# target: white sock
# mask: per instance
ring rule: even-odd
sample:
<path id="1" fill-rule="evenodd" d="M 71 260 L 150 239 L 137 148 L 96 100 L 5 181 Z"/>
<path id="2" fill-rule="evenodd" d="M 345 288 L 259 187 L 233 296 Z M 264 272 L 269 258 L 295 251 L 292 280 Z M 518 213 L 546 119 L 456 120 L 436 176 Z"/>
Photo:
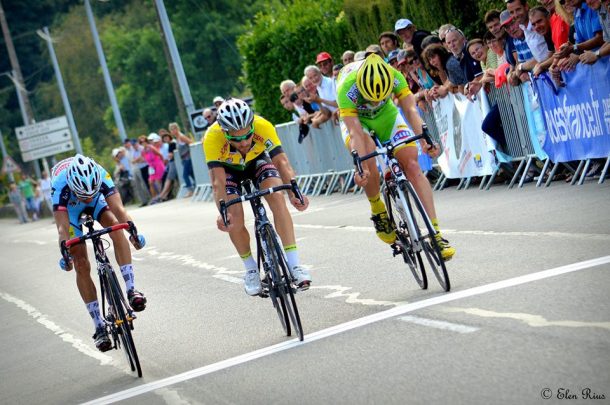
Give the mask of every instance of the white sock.
<path id="1" fill-rule="evenodd" d="M 104 322 L 101 316 L 99 306 L 98 300 L 96 300 L 85 304 L 86 305 L 90 315 L 92 318 L 96 329 L 100 327 L 104 326 Z"/>
<path id="2" fill-rule="evenodd" d="M 286 255 L 287 263 L 289 267 L 290 270 L 299 265 L 299 260 L 297 248 L 296 244 L 292 244 L 294 245 L 284 246 L 284 250 Z"/>
<path id="3" fill-rule="evenodd" d="M 240 256 L 244 264 L 246 271 L 257 269 L 258 269 L 258 266 L 256 261 L 250 251 L 247 254 Z"/>
<path id="4" fill-rule="evenodd" d="M 127 264 L 120 267 L 121 273 L 125 282 L 127 291 L 134 289 L 134 277 L 133 268 L 132 264 Z"/>

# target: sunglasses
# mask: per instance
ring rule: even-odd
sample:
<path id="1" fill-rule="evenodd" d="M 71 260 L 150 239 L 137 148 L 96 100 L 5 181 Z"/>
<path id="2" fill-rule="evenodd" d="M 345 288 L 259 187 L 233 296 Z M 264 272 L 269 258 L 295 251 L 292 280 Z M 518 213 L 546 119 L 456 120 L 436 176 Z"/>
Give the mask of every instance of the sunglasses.
<path id="1" fill-rule="evenodd" d="M 407 64 L 412 65 L 417 61 L 419 60 L 418 58 L 414 58 L 414 59 L 409 60 L 408 59 Z"/>
<path id="2" fill-rule="evenodd" d="M 254 126 L 252 126 L 249 132 L 244 135 L 240 136 L 232 136 L 227 133 L 229 132 L 225 132 L 225 137 L 230 141 L 239 142 L 250 139 L 254 134 Z"/>

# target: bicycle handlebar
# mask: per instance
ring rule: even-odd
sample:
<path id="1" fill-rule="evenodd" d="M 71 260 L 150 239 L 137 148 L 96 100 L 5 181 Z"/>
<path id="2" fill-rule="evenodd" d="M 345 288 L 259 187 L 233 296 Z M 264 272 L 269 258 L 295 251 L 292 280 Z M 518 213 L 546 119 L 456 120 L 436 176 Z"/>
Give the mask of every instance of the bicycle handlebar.
<path id="1" fill-rule="evenodd" d="M 228 224 L 227 215 L 227 209 L 232 205 L 252 200 L 276 192 L 284 190 L 291 190 L 299 200 L 301 204 L 304 204 L 304 198 L 294 178 L 290 180 L 290 184 L 285 184 L 253 192 L 227 202 L 222 199 L 219 202 L 219 210 L 225 226 Z"/>
<path id="2" fill-rule="evenodd" d="M 359 156 L 357 151 L 354 148 L 351 153 L 355 167 L 356 166 L 358 174 L 361 175 L 363 174 L 362 162 L 371 158 L 384 154 L 392 153 L 394 149 L 402 145 L 417 141 L 417 140 L 424 139 L 428 145 L 433 146 L 434 144 L 431 139 L 426 127 L 422 127 L 423 131 L 422 134 L 409 137 L 395 144 L 389 144 L 386 146 L 377 148 L 372 152 L 363 156 Z M 373 137 L 375 132 L 371 131 Z"/>
<path id="3" fill-rule="evenodd" d="M 108 227 L 90 232 L 84 235 L 67 240 L 61 241 L 62 249 L 62 256 L 63 254 L 63 250 L 68 248 L 76 244 L 81 243 L 87 240 L 93 239 L 112 232 L 125 229 L 133 236 L 137 236 L 137 230 L 135 226 L 131 220 L 126 223 L 122 223 L 118 224 Z"/>

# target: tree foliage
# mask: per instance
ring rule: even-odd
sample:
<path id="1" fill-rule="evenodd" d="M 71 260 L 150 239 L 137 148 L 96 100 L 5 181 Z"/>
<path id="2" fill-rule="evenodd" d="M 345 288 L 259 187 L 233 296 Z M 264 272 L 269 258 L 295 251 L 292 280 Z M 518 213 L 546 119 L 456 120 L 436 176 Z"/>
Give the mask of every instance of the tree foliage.
<path id="1" fill-rule="evenodd" d="M 341 54 L 352 44 L 347 34 L 346 25 L 342 10 L 342 0 L 324 0 L 316 2 L 297 0 L 287 5 L 277 1 L 269 3 L 264 10 L 256 15 L 252 24 L 247 31 L 238 41 L 240 51 L 244 58 L 244 80 L 248 83 L 256 102 L 255 106 L 258 111 L 273 121 L 279 122 L 288 120 L 289 116 L 279 103 L 279 83 L 287 78 L 298 82 L 303 76 L 303 68 L 314 63 L 316 55 L 323 50 L 334 56 L 335 63 L 339 62 Z"/>

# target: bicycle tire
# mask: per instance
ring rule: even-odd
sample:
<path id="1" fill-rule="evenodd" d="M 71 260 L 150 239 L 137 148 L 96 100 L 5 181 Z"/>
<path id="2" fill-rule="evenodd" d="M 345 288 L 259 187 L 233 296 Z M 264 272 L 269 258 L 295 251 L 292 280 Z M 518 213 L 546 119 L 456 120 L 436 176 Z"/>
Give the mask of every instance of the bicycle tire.
<path id="1" fill-rule="evenodd" d="M 272 302 L 272 304 L 275 309 L 283 329 L 287 336 L 291 336 L 292 333 L 290 323 L 286 309 L 284 297 L 278 294 L 278 293 L 274 287 L 275 283 L 271 280 L 279 280 L 279 276 L 273 266 L 270 266 L 269 269 L 265 269 L 267 287 L 268 289 L 268 295 Z M 257 235 L 257 249 L 259 257 L 258 259 L 259 267 L 260 269 L 261 256 L 269 256 L 270 260 L 263 260 L 263 266 L 266 266 L 265 262 L 270 262 L 273 260 L 270 253 L 263 253 L 263 250 L 261 246 L 260 235 Z M 266 246 L 269 246 L 268 242 L 266 240 Z"/>
<path id="2" fill-rule="evenodd" d="M 130 365 L 131 371 L 137 371 L 138 377 L 142 378 L 142 371 L 134 341 L 131 333 L 132 327 L 132 322 L 127 318 L 124 303 L 124 299 L 121 288 L 116 275 L 111 269 L 108 272 L 109 277 L 110 291 L 112 296 L 113 304 L 118 325 L 116 325 L 120 336 L 124 352 Z"/>
<path id="3" fill-rule="evenodd" d="M 282 282 L 278 283 L 277 287 L 280 297 L 282 297 L 286 313 L 288 316 L 295 330 L 300 341 L 304 341 L 304 335 L 301 321 L 292 286 L 292 279 L 288 267 L 282 246 L 279 242 L 278 237 L 273 229 L 269 224 L 264 230 L 267 246 L 273 250 L 272 259 L 277 265 L 276 270 L 280 270 Z M 289 301 L 287 298 L 289 295 Z"/>
<path id="4" fill-rule="evenodd" d="M 397 236 L 401 244 L 402 256 L 404 261 L 407 265 L 420 288 L 424 290 L 428 288 L 428 283 L 427 276 L 420 251 L 415 252 L 412 240 L 412 238 L 406 225 L 407 219 L 405 214 L 399 210 L 398 205 L 402 203 L 396 194 L 396 185 L 389 185 L 386 181 L 386 186 L 384 190 L 384 197 L 390 221 L 392 221 L 397 232 Z M 408 195 L 404 195 L 408 206 L 402 209 L 408 209 L 412 216 L 412 208 L 409 202 Z"/>
<path id="5" fill-rule="evenodd" d="M 419 198 L 412 185 L 407 182 L 406 187 L 417 208 L 426 227 L 427 233 L 426 235 L 422 235 L 422 246 L 428 262 L 437 280 L 441 286 L 446 292 L 450 291 L 451 285 L 444 259 L 442 258 L 440 246 L 438 244 L 435 237 L 436 232 Z"/>

